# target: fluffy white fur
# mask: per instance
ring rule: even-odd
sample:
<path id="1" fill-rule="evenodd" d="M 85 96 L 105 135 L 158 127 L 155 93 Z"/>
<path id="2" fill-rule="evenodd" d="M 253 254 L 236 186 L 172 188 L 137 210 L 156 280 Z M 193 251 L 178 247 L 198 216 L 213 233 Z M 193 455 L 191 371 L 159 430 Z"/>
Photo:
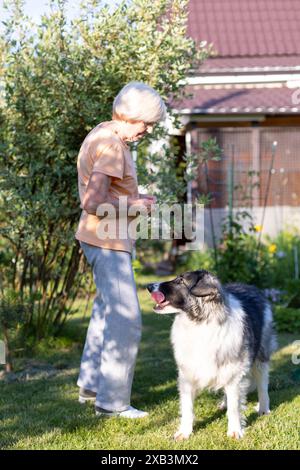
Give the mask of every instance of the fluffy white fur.
<path id="1" fill-rule="evenodd" d="M 224 408 L 227 404 L 228 426 L 228 435 L 237 439 L 242 437 L 244 433 L 243 426 L 242 409 L 251 378 L 255 380 L 258 389 L 260 413 L 269 413 L 268 378 L 268 364 L 255 361 L 253 368 L 250 368 L 250 358 L 246 348 L 242 349 L 243 333 L 243 326 L 245 313 L 238 299 L 229 294 L 228 300 L 227 319 L 221 324 L 217 319 L 199 323 L 190 320 L 184 312 L 178 313 L 174 321 L 171 334 L 171 339 L 179 374 L 178 382 L 180 397 L 181 418 L 180 427 L 174 436 L 176 440 L 187 439 L 192 433 L 194 420 L 193 405 L 197 393 L 205 388 L 215 390 L 224 389 L 225 394 Z M 271 311 L 265 314 L 265 328 L 269 328 L 272 321 Z M 167 311 L 160 313 L 171 313 L 171 306 Z"/>

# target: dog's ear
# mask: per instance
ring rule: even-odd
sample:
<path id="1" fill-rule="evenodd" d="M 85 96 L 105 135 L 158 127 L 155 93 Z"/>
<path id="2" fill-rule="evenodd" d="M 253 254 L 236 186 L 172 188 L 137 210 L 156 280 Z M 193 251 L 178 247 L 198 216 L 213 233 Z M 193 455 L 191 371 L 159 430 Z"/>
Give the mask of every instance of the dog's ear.
<path id="1" fill-rule="evenodd" d="M 218 288 L 215 286 L 207 284 L 200 280 L 196 284 L 190 291 L 192 295 L 199 297 L 204 297 L 218 294 Z"/>
<path id="2" fill-rule="evenodd" d="M 215 296 L 219 294 L 219 289 L 218 282 L 210 273 L 203 271 L 198 271 L 198 279 L 194 286 L 190 289 L 191 294 L 198 297 Z"/>

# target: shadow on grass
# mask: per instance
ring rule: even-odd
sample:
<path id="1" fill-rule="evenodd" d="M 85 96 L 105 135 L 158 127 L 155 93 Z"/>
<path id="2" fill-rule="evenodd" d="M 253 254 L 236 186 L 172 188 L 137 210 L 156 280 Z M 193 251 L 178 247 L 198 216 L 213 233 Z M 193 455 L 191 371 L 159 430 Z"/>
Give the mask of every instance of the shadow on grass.
<path id="1" fill-rule="evenodd" d="M 26 382 L 15 383 L 3 385 L 0 402 L 0 419 L 1 423 L 0 444 L 0 448 L 4 448 L 13 447 L 21 439 L 38 437 L 59 428 L 63 432 L 72 431 L 86 424 L 89 428 L 97 426 L 96 422 L 91 421 L 91 417 L 87 415 L 86 410 L 78 404 L 74 395 L 74 383 L 76 379 L 76 373 L 65 372 L 61 376 L 40 380 L 33 380 Z"/>
<path id="2" fill-rule="evenodd" d="M 77 401 L 78 389 L 76 385 L 80 358 L 77 346 L 69 351 L 69 363 L 73 367 L 76 363 L 76 369 L 63 369 L 58 371 L 58 375 L 47 378 L 1 384 L 0 409 L 1 430 L 0 435 L 0 448 L 7 448 L 18 447 L 18 442 L 28 438 L 34 440 L 53 431 L 58 430 L 62 433 L 70 433 L 84 427 L 92 431 L 105 426 L 105 422 L 95 417 L 92 406 L 81 406 Z M 144 324 L 144 333 L 137 364 L 132 397 L 132 402 L 135 406 L 149 410 L 176 398 L 176 372 L 169 341 L 170 319 L 164 319 L 159 324 L 152 320 L 157 317 L 150 315 L 145 315 Z M 77 317 L 70 320 L 60 339 L 66 337 L 71 337 L 77 343 L 81 341 L 83 346 L 88 322 L 88 318 L 83 321 Z M 55 365 L 59 357 L 59 352 L 54 350 L 46 351 L 44 346 L 39 359 L 45 360 L 48 353 L 48 361 Z M 154 423 L 145 423 L 146 428 L 167 424 L 168 418 L 161 415 Z M 67 365 L 68 353 L 64 350 L 62 353 L 63 361 Z"/>

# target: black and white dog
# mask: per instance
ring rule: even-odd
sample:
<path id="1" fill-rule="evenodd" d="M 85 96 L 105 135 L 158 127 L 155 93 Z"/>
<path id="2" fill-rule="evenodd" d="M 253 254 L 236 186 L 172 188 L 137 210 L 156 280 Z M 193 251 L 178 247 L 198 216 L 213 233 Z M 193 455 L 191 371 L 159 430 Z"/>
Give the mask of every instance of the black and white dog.
<path id="1" fill-rule="evenodd" d="M 180 395 L 181 421 L 179 429 L 174 436 L 176 440 L 186 439 L 192 434 L 194 420 L 193 403 L 197 392 L 205 388 L 216 390 L 223 389 L 225 393 L 221 408 L 227 407 L 228 423 L 228 435 L 237 439 L 243 437 L 243 425 L 242 408 L 246 398 L 247 392 L 257 387 L 259 400 L 258 407 L 259 414 L 269 414 L 268 378 L 270 357 L 276 346 L 271 307 L 261 291 L 257 287 L 235 283 L 222 286 L 218 279 L 205 269 L 181 274 L 173 280 L 166 282 L 149 284 L 147 287 L 156 303 L 154 311 L 160 314 L 177 313 L 172 328 L 171 339 L 179 374 L 178 381 Z"/>

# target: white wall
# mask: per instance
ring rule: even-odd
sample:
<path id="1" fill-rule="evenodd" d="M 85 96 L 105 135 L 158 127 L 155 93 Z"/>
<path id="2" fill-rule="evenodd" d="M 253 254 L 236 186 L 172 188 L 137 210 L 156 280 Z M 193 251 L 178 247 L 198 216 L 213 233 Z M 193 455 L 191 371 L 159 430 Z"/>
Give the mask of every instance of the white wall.
<path id="1" fill-rule="evenodd" d="M 274 238 L 281 230 L 298 230 L 300 235 L 300 207 L 282 206 L 271 206 L 266 208 L 262 233 L 262 240 L 266 234 Z M 222 209 L 212 209 L 212 215 L 216 239 L 218 240 L 221 236 L 222 222 L 228 213 L 228 208 Z M 210 219 L 209 209 L 205 209 L 205 213 L 204 217 L 205 223 L 204 231 L 205 233 L 204 237 L 205 245 L 212 246 L 212 235 Z M 263 207 L 256 207 L 251 211 L 247 208 L 243 208 L 252 214 L 254 223 L 258 225 L 262 225 Z M 238 211 L 235 208 L 233 212 Z M 238 210 L 243 210 L 242 208 Z"/>

